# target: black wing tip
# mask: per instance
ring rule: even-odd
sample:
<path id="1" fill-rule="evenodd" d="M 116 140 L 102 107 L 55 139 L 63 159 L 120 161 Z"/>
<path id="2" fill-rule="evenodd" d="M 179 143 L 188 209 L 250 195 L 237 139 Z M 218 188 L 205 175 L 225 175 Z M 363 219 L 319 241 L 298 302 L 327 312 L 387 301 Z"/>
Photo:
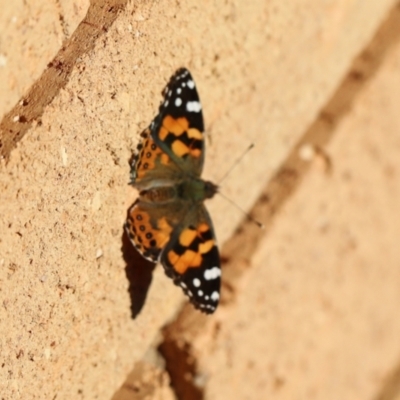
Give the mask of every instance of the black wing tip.
<path id="1" fill-rule="evenodd" d="M 184 77 L 190 77 L 190 79 L 192 79 L 192 75 L 188 69 L 184 67 L 179 67 L 170 78 L 167 84 L 162 91 L 163 98 L 164 97 L 165 97 L 170 89 L 181 79 Z"/>
<path id="2" fill-rule="evenodd" d="M 210 315 L 214 313 L 216 311 L 218 307 L 218 303 L 214 304 L 216 305 L 210 304 L 199 303 L 192 301 L 191 302 L 195 309 L 200 311 L 205 314 Z M 210 307 L 207 307 L 208 306 Z"/>
<path id="3" fill-rule="evenodd" d="M 184 67 L 181 67 L 177 69 L 174 74 L 171 78 L 171 80 L 179 79 L 181 77 L 191 76 L 191 74 L 188 68 Z"/>
<path id="4" fill-rule="evenodd" d="M 180 67 L 180 68 L 176 70 L 174 74 L 170 77 L 168 84 L 167 84 L 162 92 L 163 96 L 165 97 L 169 90 L 173 88 L 175 86 L 183 79 L 188 80 L 192 80 L 194 83 L 194 80 L 190 72 L 187 68 L 183 67 Z"/>
<path id="5" fill-rule="evenodd" d="M 197 296 L 195 292 L 191 291 L 183 281 L 181 276 L 176 274 L 176 272 L 172 269 L 164 268 L 166 276 L 172 279 L 174 284 L 182 289 L 184 293 L 188 298 L 189 302 L 194 306 L 194 308 L 206 314 L 213 314 L 216 310 L 218 306 L 220 293 L 219 288 L 219 283 L 217 290 L 216 288 L 212 291 L 218 293 L 218 297 L 214 300 L 211 299 L 211 296 L 207 296 L 208 300 L 204 301 L 200 301 L 207 295 L 203 295 L 204 297 Z"/>
<path id="6" fill-rule="evenodd" d="M 218 298 L 214 300 L 212 300 L 209 295 L 208 297 L 207 295 L 208 299 L 204 301 L 204 294 L 203 297 L 199 297 L 195 292 L 191 292 L 188 288 L 183 288 L 181 284 L 177 283 L 183 290 L 185 294 L 189 299 L 190 303 L 194 306 L 194 308 L 206 314 L 213 314 L 216 310 L 218 306 L 219 302 L 219 289 L 218 291 L 214 290 L 214 293 L 218 293 Z"/>

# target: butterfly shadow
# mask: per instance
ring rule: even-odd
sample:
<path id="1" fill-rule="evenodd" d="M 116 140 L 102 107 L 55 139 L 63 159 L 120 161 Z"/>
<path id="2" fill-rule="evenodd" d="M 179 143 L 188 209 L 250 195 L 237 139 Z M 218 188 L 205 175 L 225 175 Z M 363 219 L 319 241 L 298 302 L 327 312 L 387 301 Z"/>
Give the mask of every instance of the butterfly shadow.
<path id="1" fill-rule="evenodd" d="M 153 263 L 143 258 L 131 243 L 129 238 L 124 228 L 122 238 L 122 251 L 124 260 L 126 264 L 125 270 L 126 276 L 129 282 L 129 286 L 128 290 L 131 301 L 131 314 L 133 319 L 136 319 L 140 313 L 144 305 L 150 285 L 152 281 L 153 271 L 156 265 Z"/>

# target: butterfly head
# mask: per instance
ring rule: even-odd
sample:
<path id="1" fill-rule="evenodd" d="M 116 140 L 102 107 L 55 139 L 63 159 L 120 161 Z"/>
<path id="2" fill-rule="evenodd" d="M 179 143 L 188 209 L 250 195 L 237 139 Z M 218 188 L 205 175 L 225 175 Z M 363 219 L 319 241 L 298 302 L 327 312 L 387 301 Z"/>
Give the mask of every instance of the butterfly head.
<path id="1" fill-rule="evenodd" d="M 210 181 L 204 181 L 204 186 L 205 198 L 211 198 L 218 192 L 219 188 L 219 186 Z"/>

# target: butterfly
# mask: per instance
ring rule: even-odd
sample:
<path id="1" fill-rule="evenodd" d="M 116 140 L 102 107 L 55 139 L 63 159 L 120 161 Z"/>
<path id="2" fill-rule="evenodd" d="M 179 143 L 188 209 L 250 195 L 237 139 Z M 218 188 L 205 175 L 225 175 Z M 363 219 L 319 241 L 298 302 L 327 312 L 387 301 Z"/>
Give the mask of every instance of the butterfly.
<path id="1" fill-rule="evenodd" d="M 125 228 L 132 243 L 142 256 L 153 262 L 159 262 L 163 265 L 166 275 L 171 278 L 176 285 L 180 286 L 196 308 L 208 314 L 215 312 L 219 302 L 221 279 L 220 258 L 213 227 L 210 217 L 204 205 L 205 200 L 214 196 L 218 190 L 218 186 L 201 178 L 204 161 L 205 148 L 202 109 L 195 83 L 189 71 L 182 67 L 171 78 L 163 92 L 164 98 L 159 108 L 158 114 L 151 123 L 141 134 L 142 139 L 133 158 L 130 175 L 131 183 L 139 192 L 139 197 L 129 209 Z"/>

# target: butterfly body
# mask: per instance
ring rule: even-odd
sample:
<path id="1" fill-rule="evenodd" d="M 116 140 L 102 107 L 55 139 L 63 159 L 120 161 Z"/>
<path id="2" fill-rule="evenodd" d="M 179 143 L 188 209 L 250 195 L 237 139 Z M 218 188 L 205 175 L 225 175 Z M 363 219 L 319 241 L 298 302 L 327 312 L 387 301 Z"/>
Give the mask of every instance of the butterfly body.
<path id="1" fill-rule="evenodd" d="M 146 258 L 154 262 L 160 261 L 169 277 L 184 290 L 195 307 L 206 313 L 213 313 L 218 305 L 220 285 L 220 264 L 219 255 L 211 220 L 203 203 L 207 199 L 213 197 L 218 189 L 216 185 L 201 178 L 204 159 L 204 148 L 203 121 L 200 102 L 194 82 L 188 70 L 180 68 L 171 79 L 164 91 L 164 100 L 156 117 L 150 125 L 141 135 L 143 140 L 139 145 L 131 166 L 131 184 L 139 190 L 139 197 L 129 210 L 125 227 L 134 246 Z"/>
<path id="2" fill-rule="evenodd" d="M 196 202 L 202 202 L 206 199 L 213 197 L 219 188 L 211 182 L 198 179 L 187 178 L 181 182 L 174 182 L 160 181 L 160 184 L 155 183 L 154 185 L 141 190 L 140 195 L 143 201 L 153 202 L 156 203 L 182 201 L 186 201 L 190 203 L 194 206 Z M 133 182 L 132 186 L 136 186 Z"/>

